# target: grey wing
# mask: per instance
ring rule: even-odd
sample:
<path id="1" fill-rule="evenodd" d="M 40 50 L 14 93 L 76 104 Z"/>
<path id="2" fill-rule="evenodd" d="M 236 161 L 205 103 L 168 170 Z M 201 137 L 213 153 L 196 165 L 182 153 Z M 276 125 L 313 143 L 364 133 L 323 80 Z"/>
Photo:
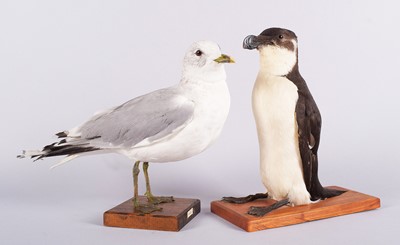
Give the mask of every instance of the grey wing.
<path id="1" fill-rule="evenodd" d="M 80 136 L 91 141 L 91 144 L 104 146 L 106 145 L 111 148 L 123 146 L 126 147 L 132 147 L 145 140 L 152 142 L 172 134 L 189 123 L 193 117 L 194 107 L 194 102 L 182 96 L 173 88 L 159 90 L 154 92 L 134 99 L 101 114 L 95 116 L 79 128 Z"/>

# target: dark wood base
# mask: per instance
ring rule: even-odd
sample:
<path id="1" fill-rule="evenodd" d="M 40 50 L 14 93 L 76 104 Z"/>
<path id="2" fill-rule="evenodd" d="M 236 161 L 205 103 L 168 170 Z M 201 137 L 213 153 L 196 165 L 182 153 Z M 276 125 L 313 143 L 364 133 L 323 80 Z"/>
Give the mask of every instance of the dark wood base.
<path id="1" fill-rule="evenodd" d="M 250 206 L 268 206 L 274 203 L 275 201 L 271 199 L 260 199 L 249 203 L 241 204 L 234 204 L 221 201 L 213 201 L 211 204 L 211 212 L 212 212 L 239 227 L 249 232 L 279 227 L 296 224 L 348 214 L 380 208 L 380 199 L 375 197 L 354 191 L 348 190 L 348 191 L 339 196 L 320 201 L 312 204 L 291 207 L 289 206 L 282 207 L 262 217 L 257 217 L 246 214 Z M 334 186 L 328 188 L 346 190 L 348 189 Z"/>
<path id="2" fill-rule="evenodd" d="M 171 203 L 163 203 L 158 206 L 163 208 L 162 211 L 157 211 L 150 214 L 142 214 L 135 212 L 132 200 L 132 198 L 109 210 L 104 213 L 104 225 L 106 226 L 141 229 L 168 231 L 178 231 L 184 227 L 189 222 L 200 212 L 200 200 L 196 199 L 174 198 L 176 200 Z M 143 196 L 140 196 L 140 202 L 145 203 L 147 199 Z"/>

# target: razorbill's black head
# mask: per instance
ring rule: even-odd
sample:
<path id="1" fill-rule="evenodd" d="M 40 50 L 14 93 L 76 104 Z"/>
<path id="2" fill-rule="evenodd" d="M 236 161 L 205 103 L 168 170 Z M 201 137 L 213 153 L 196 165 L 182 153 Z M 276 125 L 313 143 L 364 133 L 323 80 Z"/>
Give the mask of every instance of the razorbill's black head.
<path id="1" fill-rule="evenodd" d="M 289 30 L 280 28 L 269 28 L 260 33 L 258 36 L 250 35 L 245 38 L 243 42 L 243 49 L 258 49 L 261 47 L 269 45 L 285 48 L 292 51 L 295 51 L 297 47 L 297 37 L 295 33 Z"/>
<path id="2" fill-rule="evenodd" d="M 297 63 L 297 37 L 295 33 L 289 30 L 280 28 L 269 28 L 260 33 L 258 36 L 250 35 L 245 38 L 243 42 L 243 48 L 251 50 L 256 48 L 260 53 L 260 70 L 272 75 L 283 76 L 289 73 Z"/>

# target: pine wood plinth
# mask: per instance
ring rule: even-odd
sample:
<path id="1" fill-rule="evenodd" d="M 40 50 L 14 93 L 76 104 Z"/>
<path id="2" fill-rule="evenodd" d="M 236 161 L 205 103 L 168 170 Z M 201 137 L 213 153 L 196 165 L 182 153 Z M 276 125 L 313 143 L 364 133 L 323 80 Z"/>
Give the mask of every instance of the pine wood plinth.
<path id="1" fill-rule="evenodd" d="M 249 203 L 241 204 L 234 204 L 221 201 L 213 201 L 211 204 L 211 212 L 212 212 L 239 227 L 249 232 L 257 231 L 307 222 L 322 219 L 334 217 L 359 212 L 376 209 L 380 207 L 380 199 L 375 197 L 354 191 L 350 190 L 337 197 L 329 198 L 313 204 L 297 206 L 285 206 L 271 212 L 263 217 L 257 217 L 247 214 L 247 212 L 250 206 L 268 206 L 274 203 L 276 201 L 269 199 L 261 199 L 253 201 Z M 347 190 L 347 189 L 335 186 L 331 186 L 330 188 L 343 190 Z"/>

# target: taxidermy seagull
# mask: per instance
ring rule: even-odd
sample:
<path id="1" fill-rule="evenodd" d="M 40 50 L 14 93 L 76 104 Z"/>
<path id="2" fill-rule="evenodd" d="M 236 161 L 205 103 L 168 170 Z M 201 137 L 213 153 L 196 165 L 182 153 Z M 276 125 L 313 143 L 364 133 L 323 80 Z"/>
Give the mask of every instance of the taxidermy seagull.
<path id="1" fill-rule="evenodd" d="M 156 204 L 174 201 L 172 197 L 156 197 L 151 193 L 148 171 L 149 162 L 168 162 L 186 159 L 202 152 L 212 144 L 220 134 L 228 114 L 230 105 L 230 96 L 226 82 L 224 63 L 234 63 L 233 59 L 221 52 L 219 47 L 216 43 L 209 41 L 194 42 L 185 55 L 183 62 L 183 73 L 180 83 L 174 86 L 155 91 L 131 100 L 121 105 L 97 114 L 81 125 L 70 130 L 55 134 L 62 140 L 46 146 L 40 151 L 23 151 L 19 158 L 30 157 L 36 160 L 54 156 L 66 156 L 57 166 L 80 156 L 97 153 L 118 153 L 126 156 L 133 161 L 134 201 L 135 210 L 144 213 L 149 213 L 162 209 Z M 138 194 L 138 178 L 140 162 L 143 162 L 143 168 L 146 184 L 146 195 L 148 202 L 144 204 L 139 203 Z"/>
<path id="2" fill-rule="evenodd" d="M 262 216 L 275 209 L 288 204 L 295 205 L 303 205 L 319 200 L 340 195 L 343 191 L 323 188 L 318 178 L 318 162 L 317 153 L 320 140 L 321 116 L 317 106 L 304 80 L 299 72 L 298 63 L 298 46 L 296 34 L 289 30 L 278 28 L 265 29 L 259 36 L 250 35 L 244 39 L 243 48 L 251 50 L 256 48 L 259 52 L 260 62 L 260 69 L 254 85 L 252 97 L 252 106 L 257 128 L 260 151 L 260 170 L 263 183 L 267 190 L 267 194 L 250 195 L 242 198 L 228 197 L 223 198 L 226 202 L 241 203 L 268 197 L 279 201 L 273 205 L 268 207 L 251 207 L 248 213 L 255 216 Z"/>

